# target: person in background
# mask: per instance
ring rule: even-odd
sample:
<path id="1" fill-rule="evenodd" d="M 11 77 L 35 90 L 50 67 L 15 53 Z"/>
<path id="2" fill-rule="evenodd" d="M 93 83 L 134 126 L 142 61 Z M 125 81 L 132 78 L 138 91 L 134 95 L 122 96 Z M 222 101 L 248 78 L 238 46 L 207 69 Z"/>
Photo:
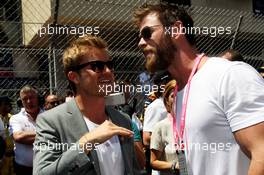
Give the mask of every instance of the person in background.
<path id="1" fill-rule="evenodd" d="M 5 130 L 3 122 L 1 118 L 0 119 L 0 170 L 4 169 L 5 167 L 3 164 L 3 160 L 5 153 L 6 149 L 5 134 Z M 2 175 L 1 171 L 0 174 L 1 175 Z"/>
<path id="2" fill-rule="evenodd" d="M 149 150 L 151 134 L 156 123 L 167 117 L 167 112 L 165 107 L 163 101 L 162 93 L 164 92 L 164 87 L 167 82 L 171 80 L 171 78 L 167 71 L 163 72 L 165 71 L 157 73 L 153 76 L 153 83 L 154 81 L 153 89 L 156 97 L 157 97 L 146 109 L 144 114 L 143 131 L 143 142 L 146 148 L 146 156 L 147 160 L 146 167 L 147 165 L 147 170 L 150 174 L 150 166 L 149 162 L 150 158 L 150 150 Z M 159 174 L 156 170 L 152 170 L 152 175 L 155 175 Z M 158 88 L 154 88 L 155 85 Z"/>
<path id="3" fill-rule="evenodd" d="M 21 100 L 20 97 L 16 100 L 16 107 L 18 108 L 16 108 L 14 113 L 16 114 L 17 113 L 22 112 L 20 111 L 24 110 L 24 108 Z"/>
<path id="4" fill-rule="evenodd" d="M 66 91 L 65 102 L 67 102 L 74 98 L 74 92 L 72 90 L 68 90 Z"/>
<path id="5" fill-rule="evenodd" d="M 262 77 L 263 79 L 264 77 L 264 66 L 260 66 L 262 67 L 258 68 L 258 71 Z"/>
<path id="6" fill-rule="evenodd" d="M 1 117 L 4 124 L 6 128 L 8 127 L 8 123 L 11 116 L 12 116 L 11 113 L 12 107 L 11 100 L 6 96 L 1 96 L 0 99 L 0 117 Z"/>
<path id="7" fill-rule="evenodd" d="M 33 87 L 29 85 L 25 85 L 27 86 L 22 87 L 20 91 L 20 97 L 24 110 L 21 110 L 18 114 L 14 115 L 10 118 L 9 125 L 10 134 L 13 138 L 15 145 L 15 171 L 16 175 L 28 175 L 32 174 L 33 158 L 33 143 L 35 139 L 36 131 L 36 120 L 38 115 L 43 111 L 39 105 L 38 91 Z"/>
<path id="8" fill-rule="evenodd" d="M 57 95 L 49 94 L 49 95 L 45 97 L 44 109 L 47 110 L 51 109 L 59 105 L 60 103 L 60 101 Z"/>
<path id="9" fill-rule="evenodd" d="M 176 85 L 176 81 L 175 80 L 171 80 L 171 81 L 167 83 L 165 87 L 165 91 L 163 94 L 163 101 L 165 106 L 168 113 L 168 116 L 164 119 L 158 122 L 154 127 L 151 137 L 150 145 L 151 153 L 151 165 L 153 169 L 160 171 L 160 175 L 179 175 L 179 165 L 178 158 L 176 152 L 177 147 L 176 149 L 174 142 L 173 129 L 173 113 L 172 109 L 173 101 L 173 97 L 174 89 Z"/>
<path id="10" fill-rule="evenodd" d="M 232 49 L 228 49 L 230 50 L 227 50 L 220 54 L 219 57 L 225 58 L 226 59 L 230 61 L 244 61 L 244 59 L 242 55 L 237 51 Z"/>
<path id="11" fill-rule="evenodd" d="M 151 103 L 147 97 L 147 92 L 150 91 L 151 91 L 151 87 L 153 84 L 151 76 L 147 71 L 145 67 L 144 70 L 144 71 L 139 74 L 138 79 L 139 77 L 139 82 L 142 87 L 144 87 L 145 92 L 144 90 L 142 93 L 142 94 L 144 97 L 144 105 L 145 103 L 147 107 L 150 103 Z"/>
<path id="12" fill-rule="evenodd" d="M 121 88 L 125 98 L 125 104 L 124 104 L 117 106 L 120 112 L 128 116 L 131 120 L 131 124 L 132 130 L 134 133 L 134 144 L 135 152 L 137 159 L 139 163 L 140 168 L 143 170 L 145 166 L 146 160 L 142 142 L 141 134 L 138 127 L 136 122 L 133 121 L 133 115 L 137 114 L 136 113 L 135 110 L 135 106 L 133 106 L 137 103 L 133 103 L 132 105 L 128 104 L 128 101 L 131 97 L 131 92 L 129 92 L 130 89 L 128 85 L 132 85 L 127 81 L 122 82 L 124 83 L 120 83 Z M 136 100 L 135 98 L 134 100 Z"/>
<path id="13" fill-rule="evenodd" d="M 11 101 L 7 96 L 4 96 L 0 97 L 0 118 L 2 119 L 3 123 L 4 130 L 1 131 L 3 137 L 5 141 L 6 148 L 4 154 L 4 156 L 2 162 L 2 167 L 0 170 L 0 174 L 4 174 L 13 175 L 14 173 L 14 145 L 12 137 L 11 137 L 8 129 L 9 125 L 9 121 L 12 115 L 11 116 L 12 106 Z"/>
<path id="14" fill-rule="evenodd" d="M 136 124 L 136 123 L 131 120 L 131 128 L 134 133 L 134 137 L 133 135 L 134 140 L 134 144 L 135 152 L 138 163 L 139 167 L 140 165 L 141 170 L 143 170 L 145 166 L 146 162 L 146 160 L 143 146 L 142 141 L 141 134 Z M 127 117 L 131 118 L 131 116 L 130 116 L 121 109 L 121 111 L 120 111 L 123 115 L 127 115 Z M 143 174 L 143 171 L 142 172 Z"/>
<path id="15" fill-rule="evenodd" d="M 6 145 L 5 140 L 5 129 L 4 124 L 1 118 L 0 119 L 0 166 L 2 170 L 2 160 L 5 154 Z"/>
<path id="16" fill-rule="evenodd" d="M 143 131 L 143 142 L 145 146 L 149 146 L 150 144 L 150 139 L 151 133 L 155 124 L 159 121 L 165 118 L 166 118 L 167 114 L 166 108 L 165 107 L 163 101 L 162 93 L 164 92 L 164 87 L 167 82 L 171 80 L 171 78 L 168 72 L 160 72 L 156 74 L 155 74 L 153 78 L 154 85 L 158 88 L 152 88 L 156 90 L 153 90 L 155 94 L 156 99 L 146 108 L 144 116 Z"/>

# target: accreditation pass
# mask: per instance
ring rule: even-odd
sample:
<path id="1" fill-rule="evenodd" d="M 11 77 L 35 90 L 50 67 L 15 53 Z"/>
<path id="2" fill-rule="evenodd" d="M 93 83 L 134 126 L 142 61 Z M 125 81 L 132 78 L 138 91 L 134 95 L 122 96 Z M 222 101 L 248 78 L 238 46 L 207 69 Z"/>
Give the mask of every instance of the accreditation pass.
<path id="1" fill-rule="evenodd" d="M 187 164 L 185 155 L 183 150 L 180 150 L 176 153 L 178 153 L 179 167 L 180 171 L 180 175 L 188 175 Z"/>

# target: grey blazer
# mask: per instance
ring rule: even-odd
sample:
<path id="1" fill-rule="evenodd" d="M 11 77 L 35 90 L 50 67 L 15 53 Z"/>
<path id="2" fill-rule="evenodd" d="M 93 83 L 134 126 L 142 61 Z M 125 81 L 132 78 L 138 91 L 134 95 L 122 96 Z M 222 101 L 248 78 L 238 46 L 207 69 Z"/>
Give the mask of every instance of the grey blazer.
<path id="1" fill-rule="evenodd" d="M 43 113 L 38 116 L 36 124 L 36 136 L 34 144 L 34 150 L 33 173 L 35 175 L 74 175 L 72 174 L 81 175 L 101 175 L 97 154 L 95 150 L 92 151 L 87 155 L 77 148 L 78 141 L 85 133 L 89 132 L 88 128 L 78 107 L 74 99 L 70 101 L 50 110 Z M 125 168 L 125 175 L 129 175 L 140 174 L 138 166 L 135 157 L 133 142 L 133 138 L 120 138 L 119 136 Z M 106 111 L 114 124 L 131 129 L 131 121 L 125 116 L 120 113 L 116 110 L 110 107 L 106 107 Z"/>

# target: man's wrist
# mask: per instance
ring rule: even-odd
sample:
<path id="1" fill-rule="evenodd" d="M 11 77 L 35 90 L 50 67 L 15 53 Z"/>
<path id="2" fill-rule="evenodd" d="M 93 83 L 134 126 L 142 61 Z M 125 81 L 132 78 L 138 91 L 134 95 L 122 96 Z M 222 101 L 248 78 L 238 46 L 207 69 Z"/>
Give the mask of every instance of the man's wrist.
<path id="1" fill-rule="evenodd" d="M 85 135 L 82 137 L 81 138 L 79 142 L 80 147 L 84 153 L 89 154 L 90 151 L 94 150 L 96 145 L 95 146 L 94 142 Z"/>
<path id="2" fill-rule="evenodd" d="M 86 145 L 88 141 L 86 137 L 85 136 L 85 135 L 82 137 L 81 138 L 79 141 L 79 146 L 82 151 L 86 154 L 88 154 L 90 150 L 88 150 L 86 149 Z"/>

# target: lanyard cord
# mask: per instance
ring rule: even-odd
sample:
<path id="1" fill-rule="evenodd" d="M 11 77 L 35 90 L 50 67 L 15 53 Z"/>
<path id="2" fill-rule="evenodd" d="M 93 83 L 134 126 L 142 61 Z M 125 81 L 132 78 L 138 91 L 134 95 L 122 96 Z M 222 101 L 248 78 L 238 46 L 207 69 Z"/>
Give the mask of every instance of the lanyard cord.
<path id="1" fill-rule="evenodd" d="M 173 127 L 173 131 L 174 141 L 175 145 L 179 144 L 180 147 L 177 147 L 177 149 L 184 149 L 183 138 L 185 127 L 186 114 L 187 104 L 189 96 L 189 92 L 192 78 L 196 72 L 204 54 L 199 54 L 195 59 L 195 64 L 189 77 L 188 80 L 186 87 L 186 92 L 184 92 L 183 102 L 182 106 L 180 122 L 180 132 L 178 132 L 176 122 L 177 104 L 177 99 L 178 87 L 177 82 L 173 94 L 174 98 L 173 102 L 173 106 L 175 106 L 174 110 L 172 110 L 172 114 L 170 118 L 171 118 Z"/>

